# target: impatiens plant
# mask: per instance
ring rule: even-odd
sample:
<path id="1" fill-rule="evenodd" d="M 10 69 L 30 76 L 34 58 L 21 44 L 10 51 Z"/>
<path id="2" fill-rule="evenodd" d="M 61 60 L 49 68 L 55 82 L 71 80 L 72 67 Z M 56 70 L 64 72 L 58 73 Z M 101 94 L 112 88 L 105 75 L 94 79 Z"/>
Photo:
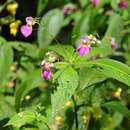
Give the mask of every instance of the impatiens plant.
<path id="1" fill-rule="evenodd" d="M 129 122 L 130 118 L 130 109 L 129 111 L 130 102 L 130 40 L 129 36 L 130 32 L 129 28 L 130 22 L 130 17 L 129 8 L 130 2 L 127 0 L 81 0 L 77 1 L 67 0 L 51 0 L 23 1 L 8 0 L 6 1 L 0 1 L 0 85 L 0 130 L 129 130 L 130 126 Z"/>

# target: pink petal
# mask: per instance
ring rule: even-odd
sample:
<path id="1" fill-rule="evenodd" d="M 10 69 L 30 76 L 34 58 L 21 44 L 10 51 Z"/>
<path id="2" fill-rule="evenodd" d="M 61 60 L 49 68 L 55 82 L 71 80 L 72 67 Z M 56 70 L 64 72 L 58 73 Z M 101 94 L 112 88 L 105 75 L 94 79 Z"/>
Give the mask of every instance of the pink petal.
<path id="1" fill-rule="evenodd" d="M 47 80 L 51 78 L 52 76 L 52 72 L 49 70 L 44 70 L 41 72 L 41 76 Z"/>
<path id="2" fill-rule="evenodd" d="M 28 27 L 27 25 L 23 25 L 20 30 L 21 30 L 21 32 L 25 37 L 29 37 L 27 36 L 31 35 L 32 31 L 32 27 Z"/>
<path id="3" fill-rule="evenodd" d="M 33 21 L 33 19 L 30 15 L 30 17 L 26 17 L 26 21 L 28 25 L 29 24 L 32 25 Z"/>
<path id="4" fill-rule="evenodd" d="M 92 3 L 94 7 L 95 7 L 100 4 L 100 0 L 92 0 Z"/>
<path id="5" fill-rule="evenodd" d="M 79 56 L 84 56 L 90 52 L 90 45 L 83 45 L 81 43 L 77 49 L 77 52 L 81 55 Z"/>
<path id="6" fill-rule="evenodd" d="M 119 8 L 123 8 L 128 7 L 128 2 L 124 0 L 121 0 L 118 4 Z"/>

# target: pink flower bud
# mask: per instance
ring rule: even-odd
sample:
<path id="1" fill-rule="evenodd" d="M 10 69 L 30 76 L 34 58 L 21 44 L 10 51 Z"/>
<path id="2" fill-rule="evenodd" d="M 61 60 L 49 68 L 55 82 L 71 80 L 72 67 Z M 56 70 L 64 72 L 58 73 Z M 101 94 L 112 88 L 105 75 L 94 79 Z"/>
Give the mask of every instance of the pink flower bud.
<path id="1" fill-rule="evenodd" d="M 29 37 L 27 36 L 31 35 L 32 31 L 32 27 L 29 27 L 28 25 L 24 25 L 20 27 L 22 28 L 20 29 L 22 34 L 26 37 Z"/>
<path id="2" fill-rule="evenodd" d="M 46 68 L 50 68 L 54 66 L 53 63 L 48 62 L 44 61 L 42 61 L 41 66 L 45 67 Z"/>
<path id="3" fill-rule="evenodd" d="M 30 25 L 34 24 L 33 23 L 33 19 L 30 15 L 30 17 L 26 17 L 26 23 Z"/>
<path id="4" fill-rule="evenodd" d="M 63 8 L 62 11 L 65 15 L 66 14 L 70 11 L 66 8 Z"/>
<path id="5" fill-rule="evenodd" d="M 116 39 L 112 37 L 111 39 L 110 37 L 111 46 L 114 50 L 115 49 L 119 48 L 119 46 L 116 42 Z"/>
<path id="6" fill-rule="evenodd" d="M 52 73 L 51 70 L 43 70 L 41 74 L 41 76 L 47 80 L 51 78 L 52 77 Z"/>
<path id="7" fill-rule="evenodd" d="M 69 3 L 70 4 L 67 4 L 63 7 L 62 12 L 65 14 L 71 13 L 76 11 L 77 7 L 73 4 Z"/>
<path id="8" fill-rule="evenodd" d="M 100 4 L 100 0 L 92 0 L 92 3 L 94 7 L 95 7 Z"/>
<path id="9" fill-rule="evenodd" d="M 124 8 L 128 7 L 128 2 L 124 0 L 121 0 L 118 4 L 119 9 L 120 8 Z"/>

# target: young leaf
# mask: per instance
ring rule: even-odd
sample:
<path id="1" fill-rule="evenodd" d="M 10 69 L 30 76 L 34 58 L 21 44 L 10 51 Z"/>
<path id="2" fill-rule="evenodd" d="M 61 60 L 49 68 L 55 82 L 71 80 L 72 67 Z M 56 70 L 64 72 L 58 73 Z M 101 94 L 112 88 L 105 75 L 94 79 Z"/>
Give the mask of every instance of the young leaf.
<path id="1" fill-rule="evenodd" d="M 34 112 L 30 111 L 24 111 L 22 112 L 21 112 L 15 115 L 10 119 L 12 120 L 8 120 L 10 121 L 6 124 L 6 126 L 9 125 L 24 124 L 28 123 L 36 119 L 36 116 Z"/>
<path id="2" fill-rule="evenodd" d="M 51 49 L 51 50 L 56 52 L 58 54 L 64 57 L 64 59 L 68 61 L 71 57 L 72 59 L 74 54 L 75 49 L 71 46 L 67 45 L 66 46 L 60 45 L 54 45 L 56 46 L 52 46 L 48 48 Z"/>
<path id="3" fill-rule="evenodd" d="M 48 13 L 43 16 L 40 24 L 38 30 L 38 40 L 39 46 L 40 48 L 50 44 L 55 37 L 59 32 L 62 26 L 63 22 L 63 15 L 61 11 L 57 9 L 55 9 L 48 12 Z"/>

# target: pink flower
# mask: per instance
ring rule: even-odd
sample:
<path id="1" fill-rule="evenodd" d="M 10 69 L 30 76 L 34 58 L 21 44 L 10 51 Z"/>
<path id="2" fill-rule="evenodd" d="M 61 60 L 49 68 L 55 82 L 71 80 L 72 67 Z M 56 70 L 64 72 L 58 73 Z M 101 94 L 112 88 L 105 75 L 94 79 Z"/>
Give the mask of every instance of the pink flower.
<path id="1" fill-rule="evenodd" d="M 90 41 L 87 36 L 81 38 L 82 41 L 80 45 L 78 46 L 77 51 L 81 56 L 84 56 L 89 53 L 90 49 L 89 41 L 90 43 Z"/>
<path id="2" fill-rule="evenodd" d="M 52 77 L 52 73 L 51 70 L 50 70 L 46 69 L 48 70 L 43 70 L 41 74 L 41 76 L 47 80 L 51 78 Z"/>
<path id="3" fill-rule="evenodd" d="M 41 66 L 44 66 L 46 68 L 50 68 L 54 66 L 53 63 L 48 62 L 44 61 L 42 61 Z"/>
<path id="4" fill-rule="evenodd" d="M 65 15 L 66 14 L 69 12 L 69 9 L 65 8 L 63 8 L 62 11 Z"/>
<path id="5" fill-rule="evenodd" d="M 118 3 L 118 7 L 121 8 L 126 8 L 128 6 L 128 2 L 124 0 L 122 0 Z"/>
<path id="6" fill-rule="evenodd" d="M 30 34 L 31 36 L 33 23 L 33 18 L 31 17 L 26 17 L 26 25 L 23 25 L 20 30 L 21 30 L 21 33 L 26 37 L 28 37 Z"/>
<path id="7" fill-rule="evenodd" d="M 89 53 L 90 49 L 90 45 L 86 45 L 81 43 L 77 49 L 77 52 L 82 56 L 84 56 Z"/>
<path id="8" fill-rule="evenodd" d="M 95 7 L 100 4 L 100 0 L 92 0 L 92 3 L 94 7 Z"/>
<path id="9" fill-rule="evenodd" d="M 112 37 L 111 39 L 110 37 L 111 46 L 114 50 L 115 49 L 119 48 L 119 46 L 116 42 L 115 39 L 116 41 L 116 39 Z"/>
<path id="10" fill-rule="evenodd" d="M 23 25 L 20 30 L 21 30 L 21 32 L 25 37 L 29 37 L 27 36 L 31 35 L 32 31 L 32 27 L 30 25 L 30 27 L 27 25 Z"/>

